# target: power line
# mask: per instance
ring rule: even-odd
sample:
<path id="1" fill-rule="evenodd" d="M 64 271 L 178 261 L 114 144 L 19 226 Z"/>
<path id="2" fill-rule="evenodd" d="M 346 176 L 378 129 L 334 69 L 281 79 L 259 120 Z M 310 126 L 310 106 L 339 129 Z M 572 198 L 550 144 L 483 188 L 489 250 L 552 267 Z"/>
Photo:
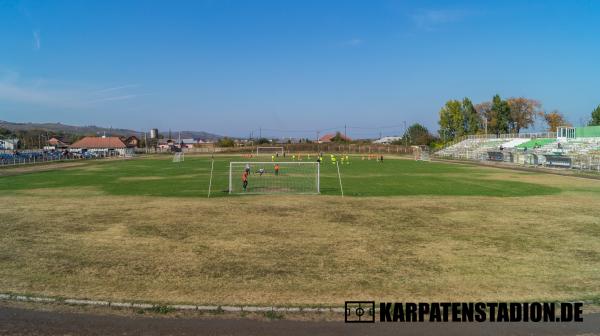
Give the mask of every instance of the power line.
<path id="1" fill-rule="evenodd" d="M 371 129 L 376 130 L 381 129 L 400 128 L 404 127 L 403 126 L 403 124 L 399 124 L 401 125 L 382 126 L 378 127 L 368 127 L 352 126 L 348 126 L 348 128 L 353 129 Z"/>

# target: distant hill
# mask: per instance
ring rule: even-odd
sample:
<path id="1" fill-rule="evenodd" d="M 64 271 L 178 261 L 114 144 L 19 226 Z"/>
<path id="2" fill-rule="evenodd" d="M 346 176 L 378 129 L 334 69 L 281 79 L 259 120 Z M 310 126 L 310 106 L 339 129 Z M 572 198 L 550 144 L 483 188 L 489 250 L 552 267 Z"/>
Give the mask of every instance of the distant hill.
<path id="1" fill-rule="evenodd" d="M 81 136 L 86 135 L 102 135 L 104 134 L 114 136 L 124 136 L 135 135 L 140 136 L 140 132 L 135 130 L 116 128 L 108 128 L 96 126 L 76 126 L 59 123 L 15 123 L 0 120 L 0 128 L 7 129 L 12 132 L 23 131 L 40 130 L 49 132 L 62 133 Z M 219 139 L 223 137 L 222 136 L 201 131 L 181 131 L 181 138 Z M 172 136 L 175 138 L 179 136 L 179 131 L 172 131 Z M 168 132 L 159 130 L 160 134 L 165 137 L 168 137 Z"/>
<path id="2" fill-rule="evenodd" d="M 194 138 L 195 139 L 206 139 L 217 140 L 223 138 L 224 136 L 209 133 L 202 131 L 181 131 L 181 138 L 184 139 Z M 172 137 L 176 140 L 179 136 L 179 131 L 172 131 Z M 168 137 L 168 131 L 160 131 L 159 129 L 160 134 L 164 137 Z"/>

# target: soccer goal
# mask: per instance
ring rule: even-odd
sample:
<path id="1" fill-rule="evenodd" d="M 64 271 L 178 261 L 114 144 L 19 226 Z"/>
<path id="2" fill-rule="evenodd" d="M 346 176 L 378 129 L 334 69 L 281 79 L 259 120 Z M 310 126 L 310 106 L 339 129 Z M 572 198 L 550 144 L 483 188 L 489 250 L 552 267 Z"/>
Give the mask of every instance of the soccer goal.
<path id="1" fill-rule="evenodd" d="M 173 161 L 174 162 L 181 162 L 185 161 L 185 156 L 183 152 L 177 152 L 174 154 Z"/>
<path id="2" fill-rule="evenodd" d="M 420 146 L 412 146 L 415 160 L 420 161 L 430 161 L 430 156 L 429 147 L 427 146 L 422 145 Z"/>
<path id="3" fill-rule="evenodd" d="M 318 162 L 230 162 L 229 177 L 229 194 L 273 194 L 277 193 L 298 194 L 320 194 L 320 166 Z M 248 183 L 243 183 L 245 179 Z"/>
<path id="4" fill-rule="evenodd" d="M 284 147 L 257 147 L 256 153 L 257 157 L 259 155 L 274 155 L 279 154 L 277 155 L 283 156 L 284 151 Z"/>

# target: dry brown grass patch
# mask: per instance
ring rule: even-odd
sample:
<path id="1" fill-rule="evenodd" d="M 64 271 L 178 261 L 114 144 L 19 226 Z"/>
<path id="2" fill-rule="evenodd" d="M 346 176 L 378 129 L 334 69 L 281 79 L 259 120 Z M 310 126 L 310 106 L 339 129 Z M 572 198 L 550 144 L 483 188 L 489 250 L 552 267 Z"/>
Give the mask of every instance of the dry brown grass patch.
<path id="1" fill-rule="evenodd" d="M 599 296 L 600 290 L 599 253 L 600 211 L 595 206 L 600 200 L 599 195 L 560 195 L 518 198 L 466 197 L 433 197 L 353 198 L 297 196 L 270 196 L 194 199 L 107 196 L 89 191 L 84 198 L 75 191 L 64 190 L 60 197 L 46 197 L 44 189 L 0 197 L 4 206 L 0 211 L 0 290 L 88 298 L 227 304 L 339 304 L 357 297 L 389 300 L 504 300 L 573 299 Z"/>

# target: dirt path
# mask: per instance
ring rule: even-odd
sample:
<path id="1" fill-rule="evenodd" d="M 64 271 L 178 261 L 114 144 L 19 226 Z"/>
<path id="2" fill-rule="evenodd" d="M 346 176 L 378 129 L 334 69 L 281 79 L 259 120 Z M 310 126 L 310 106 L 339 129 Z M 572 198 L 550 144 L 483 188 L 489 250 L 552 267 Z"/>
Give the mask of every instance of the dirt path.
<path id="1" fill-rule="evenodd" d="M 497 324 L 488 322 L 479 324 L 444 323 L 430 324 L 426 323 L 402 324 L 389 323 L 361 324 L 346 324 L 342 322 L 318 322 L 281 320 L 275 321 L 261 321 L 245 319 L 136 317 L 65 312 L 40 311 L 21 308 L 0 306 L 0 335 L 177 335 L 284 335 L 288 336 L 301 335 L 421 335 L 425 334 L 432 335 L 570 335 L 600 335 L 600 314 L 585 315 L 584 323 L 509 323 Z"/>

